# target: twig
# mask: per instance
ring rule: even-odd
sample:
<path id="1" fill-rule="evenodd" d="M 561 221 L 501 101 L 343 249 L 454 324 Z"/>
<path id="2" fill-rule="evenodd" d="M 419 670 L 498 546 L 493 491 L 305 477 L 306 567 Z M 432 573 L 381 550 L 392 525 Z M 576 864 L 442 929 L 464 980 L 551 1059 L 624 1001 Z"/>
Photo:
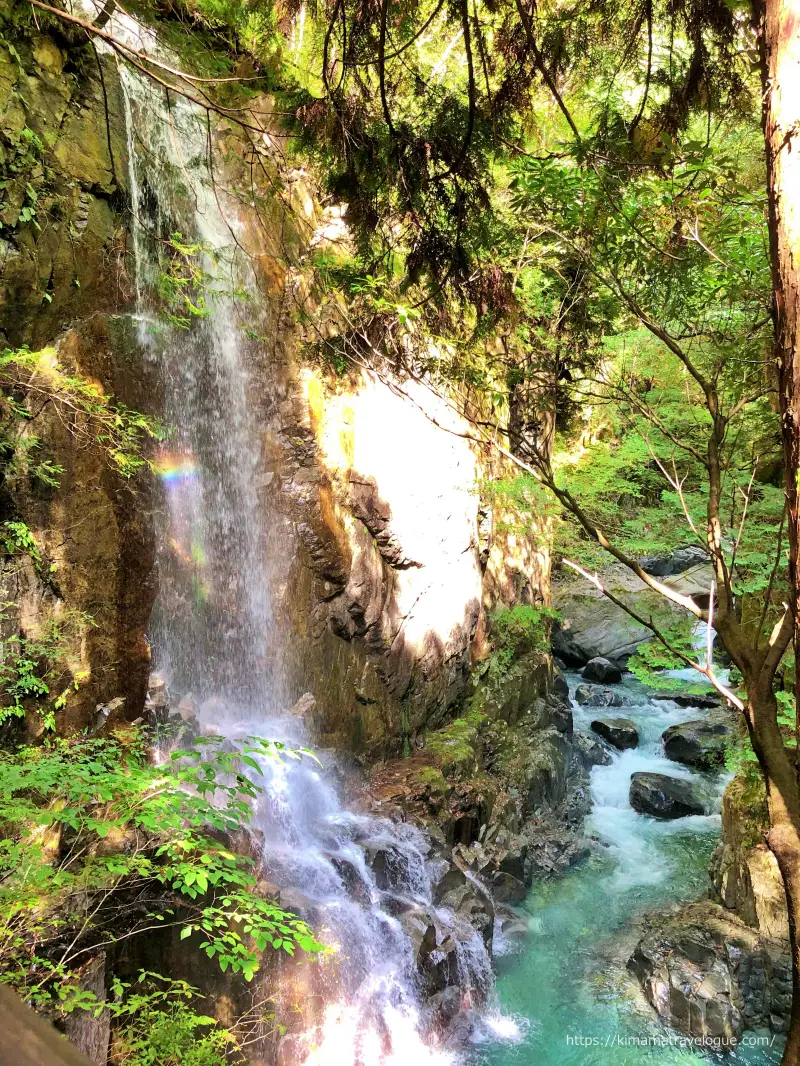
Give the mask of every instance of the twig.
<path id="1" fill-rule="evenodd" d="M 730 567 L 730 575 L 732 581 L 734 571 L 736 558 L 742 536 L 747 513 L 757 469 L 758 457 L 756 457 L 748 487 L 746 492 L 739 487 L 744 497 L 744 506 L 735 543 L 732 552 Z"/>
<path id="2" fill-rule="evenodd" d="M 716 690 L 733 706 L 740 711 L 744 711 L 744 702 L 721 682 L 709 664 L 702 665 L 672 645 L 651 619 L 646 619 L 627 604 L 612 593 L 604 586 L 597 573 L 593 575 L 577 564 L 565 559 L 563 563 L 578 573 L 596 587 L 601 594 L 623 610 L 628 615 L 651 632 L 663 646 L 687 665 L 708 679 Z"/>

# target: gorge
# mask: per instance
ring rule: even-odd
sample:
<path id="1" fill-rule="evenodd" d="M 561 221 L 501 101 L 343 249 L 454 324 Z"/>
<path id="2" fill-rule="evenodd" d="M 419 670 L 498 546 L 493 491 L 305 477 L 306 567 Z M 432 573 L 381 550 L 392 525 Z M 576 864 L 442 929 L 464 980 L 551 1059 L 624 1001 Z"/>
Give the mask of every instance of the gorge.
<path id="1" fill-rule="evenodd" d="M 364 259 L 364 190 L 325 184 L 336 164 L 308 102 L 276 74 L 325 48 L 320 85 L 328 82 L 331 35 L 310 11 L 242 6 L 234 18 L 210 5 L 34 4 L 0 1 L 0 84 L 3 385 L 3 820 L 1 976 L 95 1063 L 285 1066 L 510 1066 L 515 1063 L 773 1063 L 791 1061 L 792 953 L 785 887 L 769 839 L 768 790 L 737 712 L 746 684 L 722 641 L 725 602 L 714 555 L 696 532 L 705 489 L 694 468 L 679 474 L 674 449 L 704 430 L 684 379 L 663 369 L 664 351 L 641 337 L 644 310 L 606 311 L 600 355 L 584 321 L 569 321 L 580 356 L 542 340 L 553 276 L 524 260 L 533 237 L 521 211 L 509 274 L 523 290 L 503 319 L 501 268 L 481 276 L 475 311 L 420 310 L 419 272 Z M 720 536 L 739 624 L 773 648 L 787 615 L 782 474 L 774 407 L 759 392 L 751 419 L 736 358 L 729 358 L 731 407 L 746 413 L 729 440 L 730 516 Z M 769 691 L 788 750 L 797 725 L 789 651 Z M 612 564 L 592 542 L 595 521 L 614 529 L 626 551 Z M 497 178 L 498 220 L 533 177 Z M 106 776 L 116 764 L 139 798 L 125 808 Z M 188 765 L 166 808 L 140 813 Z M 443 76 L 464 24 L 449 50 L 437 51 L 429 83 Z M 396 148 L 390 167 L 413 186 L 407 158 Z M 468 42 L 451 78 L 474 72 Z M 545 173 L 534 194 L 545 205 L 556 179 Z M 656 389 L 649 432 L 635 421 Z M 754 354 L 762 326 L 747 326 L 746 353 Z M 400 232 L 388 209 L 372 230 Z M 714 325 L 712 354 L 734 343 Z M 415 201 L 399 213 L 423 232 Z M 565 264 L 568 291 L 586 282 Z M 282 44 L 259 54 L 247 37 Z M 372 87 L 388 113 L 383 73 Z M 407 264 L 417 238 L 401 238 Z"/>

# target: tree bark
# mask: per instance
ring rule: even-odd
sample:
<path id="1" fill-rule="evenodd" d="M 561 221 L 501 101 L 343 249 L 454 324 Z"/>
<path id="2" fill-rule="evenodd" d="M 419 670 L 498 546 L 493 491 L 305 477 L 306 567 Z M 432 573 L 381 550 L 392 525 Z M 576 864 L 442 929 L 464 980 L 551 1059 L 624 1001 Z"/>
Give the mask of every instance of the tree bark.
<path id="1" fill-rule="evenodd" d="M 779 390 L 788 520 L 790 607 L 793 615 L 797 678 L 800 682 L 800 494 L 797 487 L 800 474 L 800 317 L 800 0 L 756 0 L 755 15 L 760 36 L 770 244 L 775 326 L 775 358 Z M 796 762 L 780 772 L 781 780 L 775 780 L 770 737 L 760 736 L 759 726 L 772 711 L 752 704 L 751 736 L 767 780 L 770 826 L 767 843 L 778 861 L 787 895 L 793 966 L 793 1008 L 783 1065 L 800 1064 L 800 867 L 800 822 Z M 800 685 L 796 682 L 796 696 L 800 694 Z M 769 704 L 771 693 L 764 693 Z"/>
<path id="2" fill-rule="evenodd" d="M 798 792 L 793 759 L 777 724 L 777 702 L 773 689 L 774 672 L 770 672 L 748 686 L 748 698 L 744 713 L 752 745 L 765 779 L 769 825 L 766 841 L 778 864 L 786 894 L 793 981 L 792 1010 L 782 1066 L 798 1066 L 800 1062 L 800 944 L 797 939 L 800 928 L 800 796 Z"/>
<path id="3" fill-rule="evenodd" d="M 779 389 L 788 519 L 791 604 L 795 626 L 795 649 L 800 649 L 800 497 L 798 487 L 800 472 L 800 300 L 800 0 L 765 0 L 760 19 L 763 96 L 763 120 L 766 152 L 769 225 L 775 328 L 775 359 Z M 800 671 L 800 655 L 795 661 Z"/>
<path id="4" fill-rule="evenodd" d="M 798 931 L 800 927 L 800 834 L 795 826 L 788 820 L 782 824 L 775 824 L 770 804 L 770 829 L 767 835 L 767 843 L 778 863 L 786 894 L 788 914 L 788 923 L 793 962 L 792 1007 L 786 1044 L 781 1062 L 783 1066 L 797 1066 L 800 1062 L 800 968 L 798 964 Z"/>
<path id="5" fill-rule="evenodd" d="M 765 0 L 760 17 L 763 96 L 763 120 L 766 152 L 769 225 L 775 328 L 775 360 L 778 379 L 788 518 L 790 588 L 796 653 L 800 649 L 800 353 L 797 348 L 800 343 L 800 0 Z M 796 655 L 796 666 L 800 680 L 800 655 Z"/>

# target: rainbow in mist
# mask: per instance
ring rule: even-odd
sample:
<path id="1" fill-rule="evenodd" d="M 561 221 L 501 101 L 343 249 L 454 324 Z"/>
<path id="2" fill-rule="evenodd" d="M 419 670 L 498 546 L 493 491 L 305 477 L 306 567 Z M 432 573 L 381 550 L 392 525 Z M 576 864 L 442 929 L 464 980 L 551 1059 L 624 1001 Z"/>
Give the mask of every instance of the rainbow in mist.
<path id="1" fill-rule="evenodd" d="M 185 455 L 174 455 L 166 454 L 160 458 L 156 464 L 156 471 L 161 480 L 167 484 L 174 484 L 194 480 L 199 476 L 199 469 L 193 457 Z"/>

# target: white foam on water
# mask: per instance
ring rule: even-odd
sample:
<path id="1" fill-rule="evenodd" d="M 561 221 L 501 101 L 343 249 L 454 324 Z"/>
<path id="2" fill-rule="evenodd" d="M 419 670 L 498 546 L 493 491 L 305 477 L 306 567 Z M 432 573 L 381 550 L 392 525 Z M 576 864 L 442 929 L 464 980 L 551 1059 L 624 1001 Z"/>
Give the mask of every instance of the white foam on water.
<path id="1" fill-rule="evenodd" d="M 657 845 L 666 837 L 693 833 L 704 834 L 720 824 L 719 811 L 722 792 L 728 779 L 725 775 L 700 774 L 667 758 L 663 752 L 662 734 L 671 725 L 696 719 L 704 713 L 695 707 L 684 708 L 669 700 L 653 700 L 641 687 L 624 683 L 616 689 L 623 693 L 627 702 L 623 707 L 594 708 L 573 704 L 576 728 L 589 730 L 592 719 L 607 717 L 623 717 L 634 721 L 639 732 L 639 746 L 621 752 L 611 749 L 611 763 L 606 766 L 595 766 L 591 772 L 592 807 L 590 824 L 598 838 L 613 851 L 618 866 L 613 877 L 616 886 L 624 890 L 639 885 L 654 885 L 669 877 L 674 867 L 674 858 Z M 632 808 L 629 798 L 631 776 L 637 772 L 658 773 L 689 782 L 706 805 L 706 814 L 664 821 L 640 814 Z"/>

